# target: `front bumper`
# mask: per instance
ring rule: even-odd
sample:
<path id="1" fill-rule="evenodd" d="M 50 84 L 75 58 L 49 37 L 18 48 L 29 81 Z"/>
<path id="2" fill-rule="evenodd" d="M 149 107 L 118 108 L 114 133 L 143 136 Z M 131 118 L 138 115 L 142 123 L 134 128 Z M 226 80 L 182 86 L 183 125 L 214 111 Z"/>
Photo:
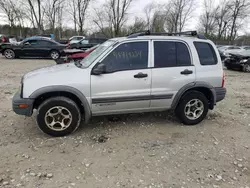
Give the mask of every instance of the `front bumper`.
<path id="1" fill-rule="evenodd" d="M 221 87 L 219 88 L 215 88 L 216 96 L 216 102 L 222 101 L 225 97 L 227 90 L 226 92 L 226 88 Z"/>
<path id="2" fill-rule="evenodd" d="M 30 116 L 32 116 L 33 112 L 33 107 L 34 99 L 27 99 L 21 98 L 20 92 L 17 92 L 14 96 L 12 100 L 12 107 L 14 112 L 19 115 Z M 20 106 L 26 106 L 26 108 L 22 107 Z"/>

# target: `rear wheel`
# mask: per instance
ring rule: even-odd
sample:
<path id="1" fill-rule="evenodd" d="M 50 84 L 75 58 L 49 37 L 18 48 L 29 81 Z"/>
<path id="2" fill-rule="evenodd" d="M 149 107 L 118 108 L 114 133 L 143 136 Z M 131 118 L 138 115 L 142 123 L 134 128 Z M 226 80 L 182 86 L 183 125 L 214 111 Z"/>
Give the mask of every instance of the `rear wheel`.
<path id="1" fill-rule="evenodd" d="M 8 59 L 14 59 L 15 57 L 15 52 L 14 51 L 10 49 L 6 49 L 4 52 L 4 56 Z"/>
<path id="2" fill-rule="evenodd" d="M 53 50 L 52 52 L 51 50 L 50 57 L 54 60 L 55 60 L 59 58 L 60 56 L 59 52 L 55 50 Z"/>
<path id="3" fill-rule="evenodd" d="M 79 109 L 75 102 L 68 98 L 64 97 L 55 97 L 48 99 L 41 104 L 38 109 L 37 122 L 40 129 L 45 133 L 51 136 L 57 136 L 55 137 L 64 136 L 74 132 L 79 126 L 81 121 L 81 114 Z"/>
<path id="4" fill-rule="evenodd" d="M 209 106 L 208 100 L 203 93 L 196 91 L 190 91 L 183 96 L 178 105 L 175 112 L 177 117 L 181 120 L 180 121 L 186 125 L 194 125 L 200 123 L 206 116 L 208 112 Z"/>

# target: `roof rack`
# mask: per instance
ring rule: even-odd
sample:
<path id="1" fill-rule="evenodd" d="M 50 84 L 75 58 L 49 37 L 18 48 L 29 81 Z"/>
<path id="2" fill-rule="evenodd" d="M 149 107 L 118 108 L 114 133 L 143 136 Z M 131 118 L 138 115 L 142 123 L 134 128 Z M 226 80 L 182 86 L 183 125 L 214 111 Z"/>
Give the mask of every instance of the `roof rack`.
<path id="1" fill-rule="evenodd" d="M 163 33 L 151 33 L 148 29 L 147 31 L 143 31 L 135 33 L 133 33 L 127 36 L 127 38 L 135 38 L 139 36 L 146 36 L 150 35 L 159 36 L 179 36 L 184 35 L 189 36 L 196 37 L 200 39 L 207 39 L 204 35 L 200 35 L 196 32 L 198 31 L 187 31 L 183 32 L 171 33 L 161 32 Z"/>

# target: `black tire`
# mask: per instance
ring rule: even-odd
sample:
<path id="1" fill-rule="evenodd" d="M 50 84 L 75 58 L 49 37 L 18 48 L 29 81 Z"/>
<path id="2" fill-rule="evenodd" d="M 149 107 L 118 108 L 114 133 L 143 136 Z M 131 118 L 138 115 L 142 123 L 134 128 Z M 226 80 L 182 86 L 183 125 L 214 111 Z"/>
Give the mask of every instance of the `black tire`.
<path id="1" fill-rule="evenodd" d="M 14 59 L 15 57 L 15 52 L 11 49 L 6 49 L 3 54 L 4 54 L 5 58 L 10 59 Z"/>
<path id="2" fill-rule="evenodd" d="M 41 104 L 38 109 L 37 122 L 38 125 L 41 130 L 42 131 L 47 134 L 51 136 L 58 137 L 65 136 L 70 134 L 77 130 L 81 122 L 81 114 L 79 109 L 76 103 L 70 99 L 65 97 L 54 97 L 48 99 Z M 71 119 L 68 123 L 69 125 L 63 130 L 56 130 L 50 127 L 46 122 L 51 121 L 51 117 L 47 115 L 50 112 L 54 109 L 58 108 L 56 107 L 63 108 L 63 110 L 68 110 L 69 113 L 68 113 L 71 118 Z M 61 117 L 55 117 L 55 115 L 54 114 L 53 121 L 53 123 L 56 118 L 58 123 L 54 124 L 56 125 L 60 125 L 59 121 L 63 122 L 65 121 L 59 118 Z"/>
<path id="3" fill-rule="evenodd" d="M 56 50 L 52 50 L 50 53 L 50 57 L 54 60 L 56 60 L 60 58 L 60 53 Z"/>
<path id="4" fill-rule="evenodd" d="M 179 103 L 175 111 L 176 116 L 178 117 L 183 124 L 188 125 L 195 125 L 201 122 L 206 116 L 208 112 L 209 107 L 209 103 L 208 100 L 204 94 L 200 92 L 196 91 L 189 91 L 183 96 L 179 102 Z M 186 108 L 186 105 L 191 101 L 195 99 L 197 99 L 203 103 L 203 111 L 199 117 L 199 118 L 192 120 L 186 116 L 185 112 Z"/>
<path id="5" fill-rule="evenodd" d="M 244 64 L 242 68 L 242 71 L 245 72 L 250 72 L 250 65 L 248 64 Z"/>

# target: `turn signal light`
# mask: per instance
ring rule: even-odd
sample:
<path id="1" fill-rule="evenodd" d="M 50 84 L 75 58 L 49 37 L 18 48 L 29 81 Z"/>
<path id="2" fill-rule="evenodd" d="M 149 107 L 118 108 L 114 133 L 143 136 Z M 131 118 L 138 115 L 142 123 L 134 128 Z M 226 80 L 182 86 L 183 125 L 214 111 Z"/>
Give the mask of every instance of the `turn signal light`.
<path id="1" fill-rule="evenodd" d="M 19 104 L 18 106 L 19 108 L 23 108 L 24 109 L 29 107 L 29 105 L 27 104 Z"/>

